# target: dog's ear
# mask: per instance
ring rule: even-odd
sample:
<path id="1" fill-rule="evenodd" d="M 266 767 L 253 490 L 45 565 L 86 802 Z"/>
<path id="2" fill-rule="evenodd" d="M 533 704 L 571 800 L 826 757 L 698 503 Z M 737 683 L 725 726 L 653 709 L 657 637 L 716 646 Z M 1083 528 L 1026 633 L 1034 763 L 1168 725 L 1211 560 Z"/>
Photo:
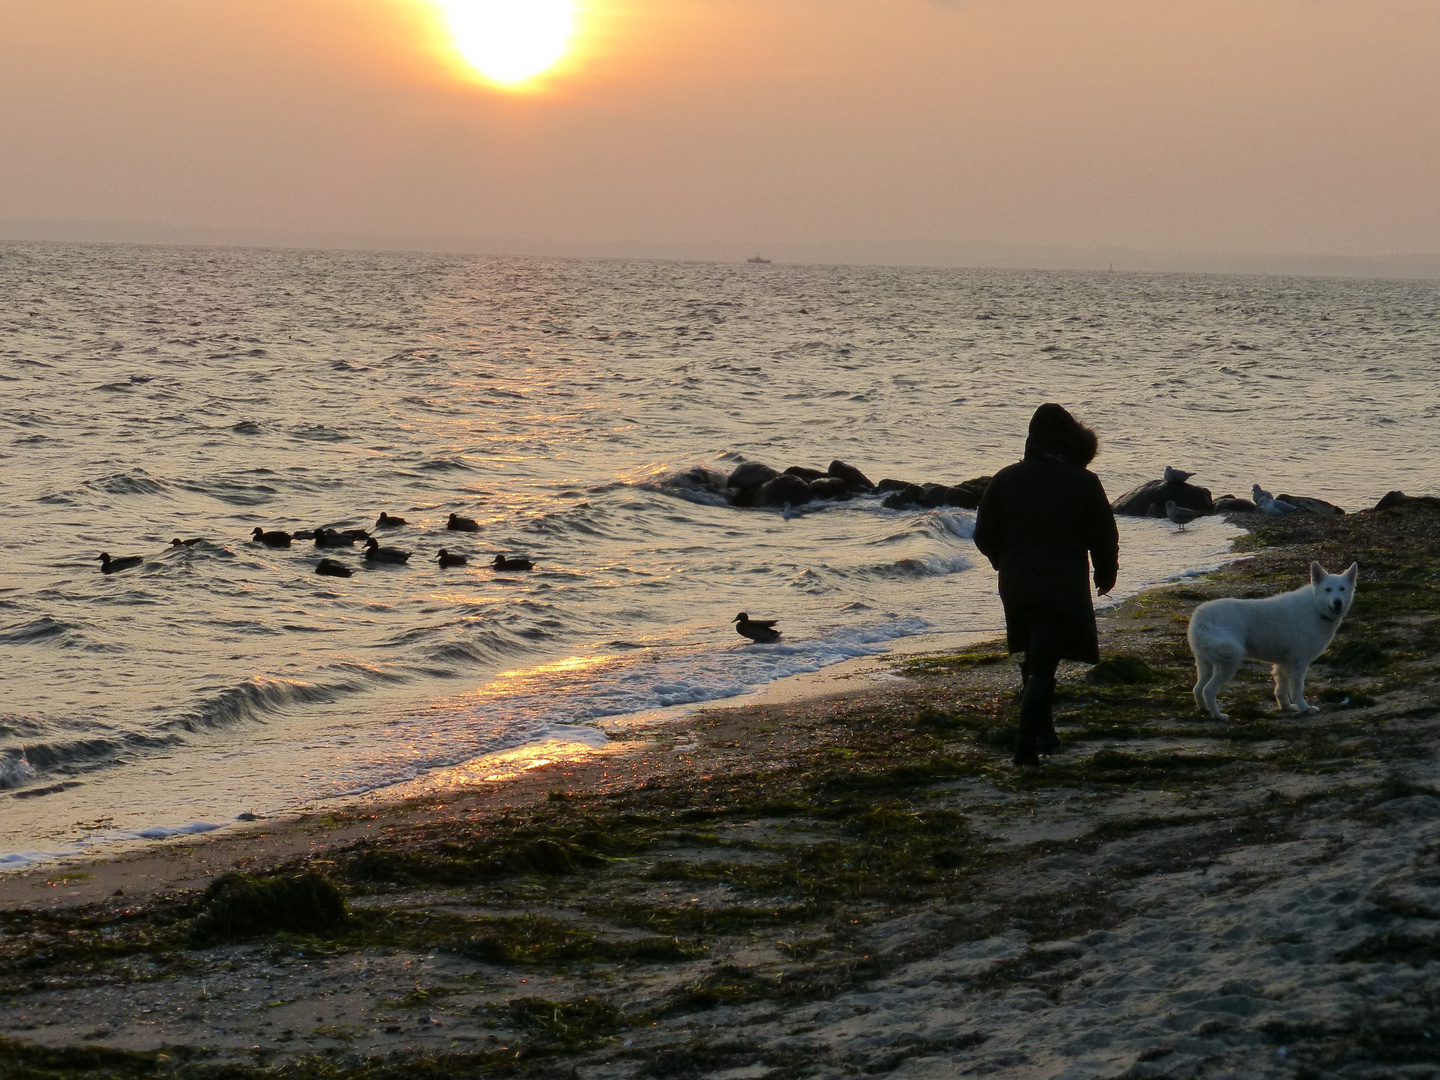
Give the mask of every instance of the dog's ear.
<path id="1" fill-rule="evenodd" d="M 1352 562 L 1349 568 L 1345 571 L 1344 576 L 1350 583 L 1353 587 L 1358 575 L 1358 562 Z"/>
<path id="2" fill-rule="evenodd" d="M 1317 561 L 1312 561 L 1310 568 L 1311 580 L 1313 585 L 1319 585 L 1327 575 L 1325 568 Z"/>

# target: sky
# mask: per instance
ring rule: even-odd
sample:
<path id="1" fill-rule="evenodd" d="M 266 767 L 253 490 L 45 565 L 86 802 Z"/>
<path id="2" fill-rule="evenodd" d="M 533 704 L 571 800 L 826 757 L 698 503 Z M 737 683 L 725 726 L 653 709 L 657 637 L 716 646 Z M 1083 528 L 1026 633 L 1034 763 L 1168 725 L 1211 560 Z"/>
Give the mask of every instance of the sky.
<path id="1" fill-rule="evenodd" d="M 495 238 L 574 245 L 724 243 L 735 245 L 1014 245 L 1368 256 L 1440 252 L 1440 4 L 1433 0 L 579 0 L 571 49 L 557 67 L 519 93 L 484 81 L 458 57 L 444 9 L 431 0 L 0 0 L 0 222 L 138 223 L 179 228 L 449 240 Z"/>

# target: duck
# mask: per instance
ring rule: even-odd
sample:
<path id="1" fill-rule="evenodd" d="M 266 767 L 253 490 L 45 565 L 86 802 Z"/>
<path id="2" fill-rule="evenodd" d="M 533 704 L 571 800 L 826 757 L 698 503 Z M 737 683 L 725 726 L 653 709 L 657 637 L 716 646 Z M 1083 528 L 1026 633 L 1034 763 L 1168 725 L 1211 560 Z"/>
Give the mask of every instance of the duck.
<path id="1" fill-rule="evenodd" d="M 493 569 L 501 571 L 528 571 L 534 568 L 533 562 L 525 558 L 518 558 L 512 559 L 497 553 L 492 564 Z"/>
<path id="2" fill-rule="evenodd" d="M 1168 500 L 1166 504 L 1166 517 L 1178 527 L 1178 531 L 1183 531 L 1186 525 L 1195 519 L 1197 515 L 1196 511 L 1180 506 L 1173 500 Z"/>
<path id="3" fill-rule="evenodd" d="M 144 558 L 138 555 L 121 557 L 113 560 L 108 552 L 102 552 L 99 556 L 102 573 L 109 574 L 119 572 L 142 564 Z"/>
<path id="4" fill-rule="evenodd" d="M 376 524 L 376 528 L 387 528 L 398 527 L 407 525 L 406 519 L 400 517 L 388 515 L 386 512 L 382 511 L 377 519 Z"/>
<path id="5" fill-rule="evenodd" d="M 773 628 L 778 620 L 751 620 L 746 612 L 740 612 L 735 619 L 737 633 L 757 643 L 771 643 L 779 640 L 781 636 L 780 632 Z"/>
<path id="6" fill-rule="evenodd" d="M 195 538 L 184 540 L 177 537 L 172 539 L 170 543 L 172 547 L 179 548 L 192 548 L 204 542 L 203 538 Z"/>
<path id="7" fill-rule="evenodd" d="M 313 571 L 318 575 L 348 578 L 353 575 L 353 571 L 348 567 L 334 560 L 327 558 L 322 558 Z"/>
<path id="8" fill-rule="evenodd" d="M 351 535 L 330 530 L 322 527 L 313 531 L 314 543 L 316 547 L 342 547 L 353 546 L 357 538 Z"/>
<path id="9" fill-rule="evenodd" d="M 461 517 L 452 512 L 449 516 L 448 522 L 446 528 L 452 531 L 457 531 L 476 532 L 480 531 L 480 527 L 474 519 Z"/>
<path id="10" fill-rule="evenodd" d="M 292 533 L 292 539 L 299 540 L 307 540 L 314 539 L 321 530 L 297 530 Z"/>
<path id="11" fill-rule="evenodd" d="M 1195 475 L 1193 471 L 1185 471 L 1168 466 L 1164 468 L 1163 478 L 1166 483 L 1175 484 L 1179 484 L 1185 482 Z"/>
<path id="12" fill-rule="evenodd" d="M 253 531 L 252 536 L 253 540 L 272 547 L 290 547 L 292 540 L 292 534 L 284 531 L 266 531 L 257 526 Z"/>
<path id="13" fill-rule="evenodd" d="M 438 553 L 438 563 L 441 569 L 465 565 L 469 562 L 465 555 L 451 554 L 445 549 L 441 549 Z"/>
<path id="14" fill-rule="evenodd" d="M 382 547 L 371 537 L 366 542 L 366 550 L 364 558 L 368 560 L 401 563 L 407 562 L 411 553 L 392 547 Z"/>

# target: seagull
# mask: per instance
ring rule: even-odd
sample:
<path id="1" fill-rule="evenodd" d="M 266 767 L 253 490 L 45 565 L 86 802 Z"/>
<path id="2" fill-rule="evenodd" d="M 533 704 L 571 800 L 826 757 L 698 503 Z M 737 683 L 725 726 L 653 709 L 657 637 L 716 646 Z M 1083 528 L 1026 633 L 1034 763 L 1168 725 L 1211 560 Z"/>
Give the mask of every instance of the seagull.
<path id="1" fill-rule="evenodd" d="M 438 564 L 441 569 L 465 565 L 469 561 L 465 555 L 453 554 L 449 553 L 446 549 L 440 549 L 438 553 Z"/>
<path id="2" fill-rule="evenodd" d="M 386 512 L 382 511 L 376 521 L 376 527 L 383 528 L 404 526 L 408 523 L 404 518 L 388 515 Z"/>
<path id="3" fill-rule="evenodd" d="M 524 571 L 533 569 L 534 565 L 531 560 L 524 558 L 511 559 L 501 554 L 497 554 L 492 564 L 493 569 L 500 571 Z"/>
<path id="4" fill-rule="evenodd" d="M 454 531 L 479 532 L 480 528 L 478 524 L 474 519 L 461 517 L 452 512 L 449 517 L 446 529 Z"/>
<path id="5" fill-rule="evenodd" d="M 353 570 L 334 560 L 327 558 L 322 558 L 313 571 L 318 575 L 348 578 L 353 575 Z"/>
<path id="6" fill-rule="evenodd" d="M 1195 474 L 1190 471 L 1186 471 L 1167 466 L 1164 470 L 1163 477 L 1166 483 L 1178 484 L 1183 483 Z"/>
<path id="7" fill-rule="evenodd" d="M 1260 512 L 1274 516 L 1295 512 L 1299 508 L 1292 504 L 1276 499 L 1272 495 L 1255 483 L 1252 487 L 1253 500 Z"/>
<path id="8" fill-rule="evenodd" d="M 780 640 L 781 633 L 773 628 L 778 620 L 752 620 L 744 611 L 735 616 L 735 620 L 737 633 L 757 643 L 770 643 Z"/>
<path id="9" fill-rule="evenodd" d="M 392 547 L 381 547 L 375 539 L 371 538 L 366 541 L 366 550 L 364 558 L 371 561 L 379 561 L 397 563 L 405 563 L 410 556 L 410 552 Z"/>
<path id="10" fill-rule="evenodd" d="M 287 547 L 291 545 L 292 537 L 290 533 L 282 531 L 266 531 L 257 526 L 253 531 L 252 539 L 272 547 Z"/>
<path id="11" fill-rule="evenodd" d="M 1196 511 L 1180 506 L 1172 499 L 1166 502 L 1166 517 L 1178 527 L 1178 531 L 1183 531 L 1185 526 L 1192 521 L 1197 515 Z"/>
<path id="12" fill-rule="evenodd" d="M 109 574 L 119 572 L 142 564 L 143 556 L 126 556 L 114 560 L 108 553 L 101 553 L 99 557 L 102 573 Z"/>

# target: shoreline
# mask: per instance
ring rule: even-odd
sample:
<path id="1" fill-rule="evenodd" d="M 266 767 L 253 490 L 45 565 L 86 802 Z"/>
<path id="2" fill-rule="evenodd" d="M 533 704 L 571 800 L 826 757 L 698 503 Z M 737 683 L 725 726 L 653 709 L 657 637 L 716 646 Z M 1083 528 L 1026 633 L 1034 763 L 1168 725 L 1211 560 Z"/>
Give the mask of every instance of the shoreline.
<path id="1" fill-rule="evenodd" d="M 866 662 L 891 673 L 835 695 L 727 703 L 618 733 L 610 748 L 537 766 L 517 753 L 513 779 L 281 822 L 85 866 L 73 879 L 0 877 L 0 1062 L 34 1068 L 45 1048 L 104 1047 L 146 1077 L 178 1059 L 198 1077 L 216 1068 L 244 1078 L 282 1064 L 295 1076 L 369 1076 L 382 1059 L 436 1075 L 824 1077 L 1297 1075 L 1422 1076 L 1440 1060 L 1424 1033 L 1440 1026 L 1432 994 L 1440 893 L 1430 865 L 1440 845 L 1440 767 L 1431 748 L 1440 733 L 1440 512 L 1424 506 L 1326 519 L 1260 521 L 1238 546 L 1244 561 L 1146 592 L 1101 613 L 1102 653 L 1138 661 L 1110 683 L 1065 664 L 1055 710 L 1065 752 L 1040 770 L 1009 766 L 1016 673 L 988 642 Z M 1292 588 L 1313 556 L 1332 567 L 1362 561 L 1356 605 L 1309 687 L 1324 711 L 1312 717 L 1276 716 L 1266 673 L 1250 665 L 1226 692 L 1231 724 L 1199 720 L 1189 699 L 1183 629 L 1189 610 L 1206 597 Z M 327 923 L 202 935 L 216 908 L 199 891 L 230 869 L 254 874 L 318 872 L 337 885 L 349 914 Z M 51 1064 L 56 1076 L 87 1076 L 78 1060 Z"/>
<path id="2" fill-rule="evenodd" d="M 483 754 L 455 764 L 431 768 L 417 778 L 392 782 L 350 794 L 316 797 L 282 810 L 242 804 L 247 811 L 262 811 L 264 823 L 272 827 L 312 815 L 439 796 L 448 785 L 463 789 L 481 782 L 496 782 L 495 771 L 512 775 L 526 767 L 527 760 L 548 756 L 573 761 L 590 754 L 583 732 L 589 731 L 603 737 L 613 729 L 626 733 L 655 723 L 668 724 L 705 710 L 779 704 L 852 691 L 863 683 L 884 682 L 894 670 L 883 658 L 904 656 L 919 651 L 942 651 L 1003 633 L 1003 625 L 991 631 L 928 630 L 888 640 L 885 652 L 848 659 L 811 671 L 782 677 L 743 694 L 607 717 L 580 727 L 572 743 L 545 739 Z M 176 804 L 169 812 L 127 813 L 123 827 L 108 815 L 119 814 L 109 796 L 124 797 L 119 785 L 127 778 L 118 773 L 89 777 L 84 785 L 63 781 L 43 791 L 75 787 L 67 805 L 52 806 L 47 796 L 41 817 L 31 821 L 33 842 L 13 840 L 5 858 L 11 865 L 0 866 L 0 883 L 13 876 L 74 877 L 90 864 L 108 859 L 143 857 L 150 849 L 216 839 L 248 831 L 243 820 L 208 812 L 204 806 Z M 1138 592 L 1207 571 L 1241 556 L 1214 551 L 1204 554 L 1199 561 L 1154 583 L 1142 577 L 1128 586 Z M 143 786 L 172 771 L 169 762 L 157 761 L 135 778 Z M 182 765 L 180 775 L 195 772 L 194 761 Z M 413 707 L 399 714 L 408 718 L 418 713 Z M 195 790 L 195 777 L 189 776 L 188 787 Z M 12 798 L 30 798 L 23 792 Z"/>

